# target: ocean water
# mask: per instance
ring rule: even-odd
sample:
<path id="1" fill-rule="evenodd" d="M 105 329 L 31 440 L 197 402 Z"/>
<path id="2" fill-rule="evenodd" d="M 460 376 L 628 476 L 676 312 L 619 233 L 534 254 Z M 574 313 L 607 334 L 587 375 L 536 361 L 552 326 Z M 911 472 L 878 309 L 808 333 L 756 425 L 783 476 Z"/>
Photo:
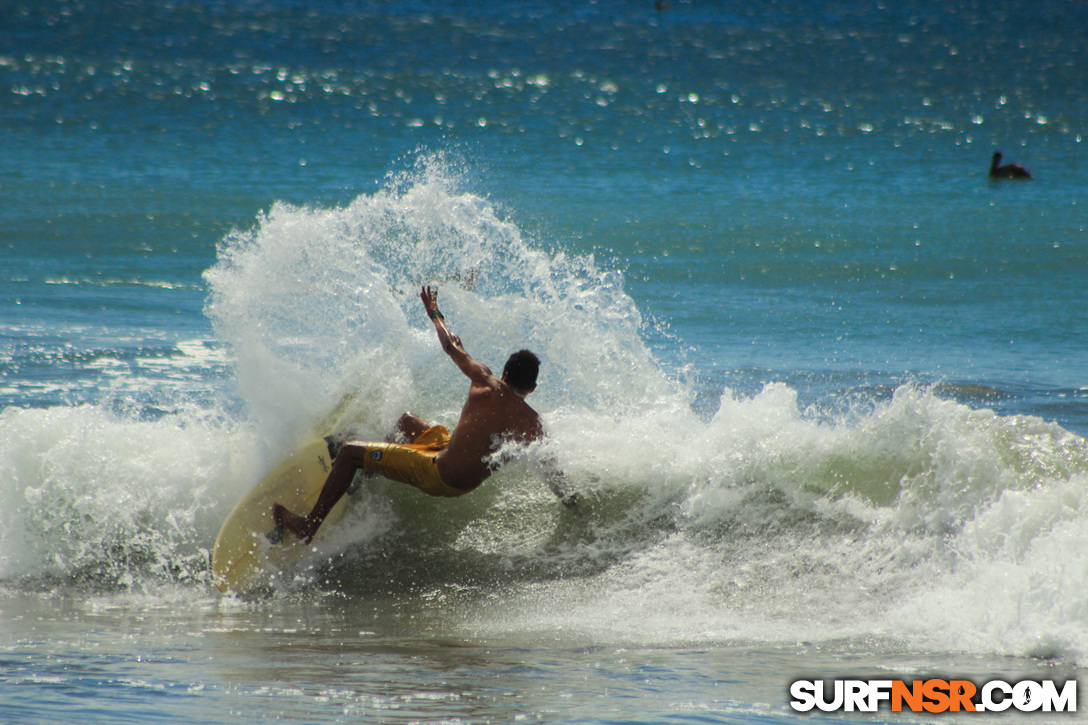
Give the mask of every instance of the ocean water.
<path id="1" fill-rule="evenodd" d="M 0 721 L 509 723 L 1079 721 L 1083 714 L 796 714 L 788 687 L 797 678 L 1083 679 L 1088 661 L 1088 158 L 1086 7 L 1070 2 L 692 1 L 482 2 L 9 1 L 0 15 Z M 210 551 L 221 522 L 243 493 L 308 434 L 342 427 L 381 437 L 404 410 L 454 424 L 467 386 L 439 349 L 416 296 L 426 282 L 438 283 L 443 312 L 472 355 L 494 367 L 521 346 L 542 356 L 541 388 L 530 398 L 550 429 L 549 447 L 583 498 L 575 511 L 558 506 L 528 461 L 515 462 L 463 499 L 435 500 L 388 482 L 366 486 L 279 588 L 258 598 L 219 594 L 209 579 Z M 989 182 L 986 173 L 993 150 L 1033 171 L 1029 182 Z"/>

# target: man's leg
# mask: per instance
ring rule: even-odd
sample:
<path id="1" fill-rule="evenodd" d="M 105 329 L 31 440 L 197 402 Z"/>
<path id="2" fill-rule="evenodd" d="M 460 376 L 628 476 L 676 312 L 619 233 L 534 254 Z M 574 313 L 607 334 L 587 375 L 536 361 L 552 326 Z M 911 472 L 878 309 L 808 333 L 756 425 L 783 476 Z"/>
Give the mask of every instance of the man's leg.
<path id="1" fill-rule="evenodd" d="M 405 442 L 411 443 L 425 432 L 432 426 L 428 423 L 418 416 L 410 412 L 405 412 L 397 422 L 394 427 L 394 431 L 395 435 L 403 436 Z"/>
<path id="2" fill-rule="evenodd" d="M 357 470 L 363 467 L 364 458 L 367 450 L 365 445 L 356 443 L 346 443 L 340 449 L 316 503 L 308 515 L 304 517 L 291 512 L 279 503 L 273 504 L 273 514 L 275 522 L 307 543 L 311 540 L 328 514 L 349 488 Z"/>

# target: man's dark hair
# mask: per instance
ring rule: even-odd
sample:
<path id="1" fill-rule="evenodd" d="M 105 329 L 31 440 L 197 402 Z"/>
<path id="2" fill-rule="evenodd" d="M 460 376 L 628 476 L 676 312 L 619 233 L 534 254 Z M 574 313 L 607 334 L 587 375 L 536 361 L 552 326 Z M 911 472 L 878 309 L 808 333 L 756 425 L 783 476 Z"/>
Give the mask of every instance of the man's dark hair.
<path id="1" fill-rule="evenodd" d="M 520 350 L 510 356 L 504 367 L 503 376 L 508 384 L 518 392 L 530 392 L 535 388 L 540 364 L 539 358 L 529 350 Z"/>

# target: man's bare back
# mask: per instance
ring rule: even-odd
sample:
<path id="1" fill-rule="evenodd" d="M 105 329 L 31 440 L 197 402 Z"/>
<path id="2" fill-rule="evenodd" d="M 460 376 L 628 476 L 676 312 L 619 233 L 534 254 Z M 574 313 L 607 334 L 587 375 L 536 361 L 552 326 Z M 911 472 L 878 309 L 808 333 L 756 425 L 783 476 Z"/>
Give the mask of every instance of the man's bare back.
<path id="1" fill-rule="evenodd" d="M 501 377 L 495 376 L 487 366 L 472 358 L 464 349 L 459 338 L 448 329 L 438 308 L 436 289 L 425 285 L 420 294 L 426 312 L 432 321 L 443 349 L 470 381 L 470 390 L 454 432 L 438 447 L 415 445 L 415 440 L 422 440 L 429 427 L 424 421 L 410 414 L 403 416 L 397 427 L 413 442 L 407 445 L 348 442 L 341 447 L 317 502 L 307 517 L 292 513 L 279 504 L 272 506 L 276 523 L 306 541 L 312 538 L 327 514 L 348 489 L 357 470 L 365 469 L 415 486 L 425 493 L 440 496 L 458 496 L 479 486 L 495 470 L 494 455 L 507 442 L 526 444 L 543 438 L 544 432 L 539 416 L 523 399 L 535 389 L 539 360 L 529 351 L 523 350 L 511 355 Z M 566 491 L 562 472 L 546 462 L 549 486 L 566 506 L 573 505 L 576 497 Z"/>
<path id="2" fill-rule="evenodd" d="M 538 414 L 505 382 L 492 374 L 486 384 L 473 383 L 457 424 L 446 449 L 437 455 L 436 461 L 443 480 L 457 488 L 471 489 L 483 482 L 493 471 L 488 459 L 506 442 L 530 443 L 543 437 L 543 430 Z"/>

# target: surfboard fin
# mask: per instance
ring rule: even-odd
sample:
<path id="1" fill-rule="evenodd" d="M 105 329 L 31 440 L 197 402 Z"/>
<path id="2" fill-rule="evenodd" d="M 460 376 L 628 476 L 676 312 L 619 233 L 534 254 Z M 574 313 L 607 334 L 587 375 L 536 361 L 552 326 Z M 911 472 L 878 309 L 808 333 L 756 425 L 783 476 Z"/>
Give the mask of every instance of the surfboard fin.
<path id="1" fill-rule="evenodd" d="M 339 435 L 329 435 L 324 437 L 328 450 L 330 458 L 335 459 L 345 441 L 344 437 Z"/>

